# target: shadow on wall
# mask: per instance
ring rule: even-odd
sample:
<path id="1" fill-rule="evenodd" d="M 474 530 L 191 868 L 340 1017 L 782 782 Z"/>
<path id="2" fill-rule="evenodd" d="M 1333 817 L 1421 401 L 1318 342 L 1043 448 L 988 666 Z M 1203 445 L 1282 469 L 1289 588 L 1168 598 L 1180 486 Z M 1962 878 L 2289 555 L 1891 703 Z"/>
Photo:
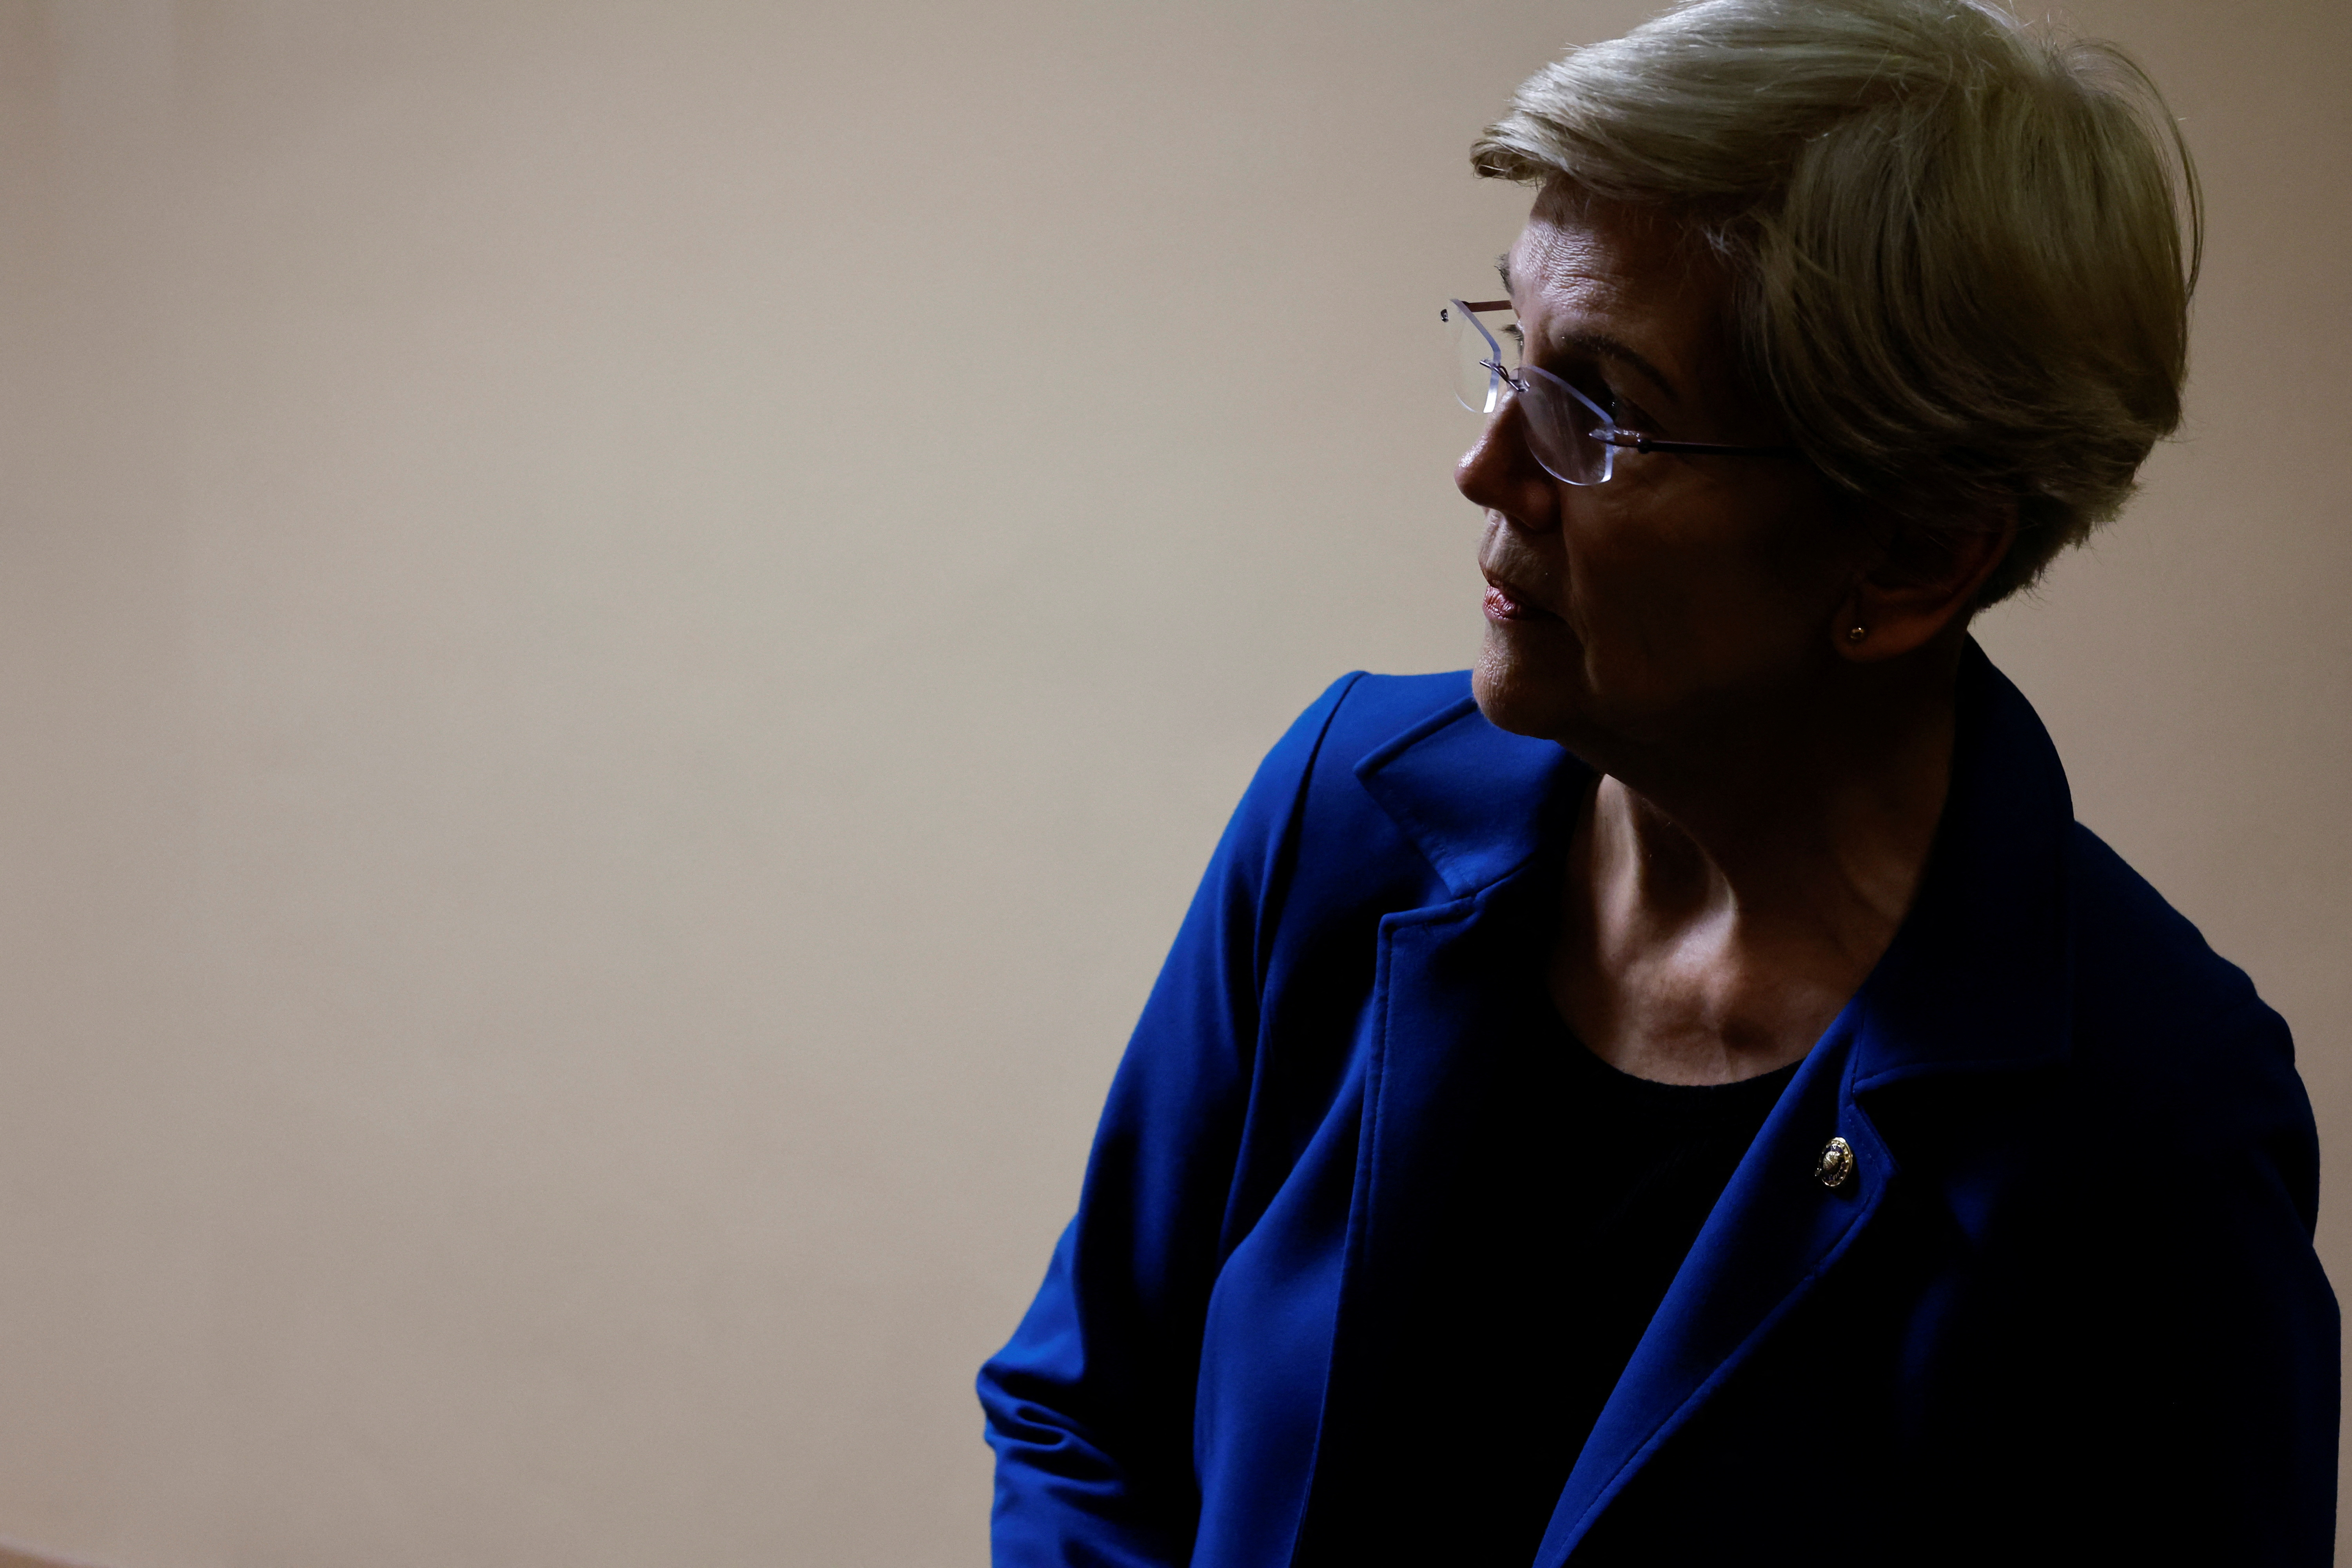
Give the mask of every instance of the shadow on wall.
<path id="1" fill-rule="evenodd" d="M 44 1556 L 0 1543 L 0 1568 L 96 1568 L 93 1564 L 71 1562 L 65 1559 Z"/>

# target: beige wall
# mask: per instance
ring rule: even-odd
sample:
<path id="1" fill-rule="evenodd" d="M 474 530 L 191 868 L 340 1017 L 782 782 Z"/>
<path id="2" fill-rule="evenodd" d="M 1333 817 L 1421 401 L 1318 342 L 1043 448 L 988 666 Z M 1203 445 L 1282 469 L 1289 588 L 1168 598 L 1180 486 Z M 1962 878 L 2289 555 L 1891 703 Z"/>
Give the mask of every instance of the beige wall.
<path id="1" fill-rule="evenodd" d="M 1475 518 L 1447 479 L 1464 430 L 1438 400 L 1430 316 L 1508 239 L 1517 196 L 1469 180 L 1463 148 L 1515 81 L 1567 40 L 1618 30 L 1640 4 L 1386 2 L 529 5 L 520 0 L 0 0 L 0 1536 L 120 1568 L 528 1563 L 981 1563 L 988 1474 L 969 1374 L 1017 1317 L 1071 1203 L 1097 1096 L 1224 811 L 1285 720 L 1339 670 L 1459 667 L 1476 637 Z M 2351 521 L 2339 490 L 2352 356 L 2352 11 L 2327 0 L 2095 0 L 2080 16 L 2137 48 L 2184 110 L 2213 194 L 2190 441 L 2160 453 L 2137 510 L 1983 635 L 2053 724 L 2086 816 L 2247 968 L 2296 1026 L 2336 1172 L 2352 1152 Z M 2339 1176 L 2321 1238 L 2339 1279 L 2352 1258 Z"/>

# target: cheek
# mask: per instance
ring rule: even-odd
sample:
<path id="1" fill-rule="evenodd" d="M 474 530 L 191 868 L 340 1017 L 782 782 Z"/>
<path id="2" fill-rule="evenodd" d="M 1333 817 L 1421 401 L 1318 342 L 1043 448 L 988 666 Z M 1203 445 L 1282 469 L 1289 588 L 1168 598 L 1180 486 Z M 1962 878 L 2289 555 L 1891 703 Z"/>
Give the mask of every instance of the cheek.
<path id="1" fill-rule="evenodd" d="M 1700 496 L 1664 516 L 1663 506 L 1646 509 L 1647 516 L 1594 510 L 1587 526 L 1566 533 L 1570 609 L 1595 685 L 1664 696 L 1677 689 L 1736 684 L 1781 664 L 1809 638 L 1815 593 L 1797 592 L 1782 560 L 1790 520 L 1777 508 L 1759 516 L 1753 505 L 1727 505 L 1717 496 Z"/>
<path id="2" fill-rule="evenodd" d="M 1705 549 L 1643 517 L 1605 506 L 1599 496 L 1563 533 L 1569 616 L 1603 669 L 1650 662 L 1687 643 L 1692 626 L 1710 620 L 1706 605 L 1727 596 Z"/>

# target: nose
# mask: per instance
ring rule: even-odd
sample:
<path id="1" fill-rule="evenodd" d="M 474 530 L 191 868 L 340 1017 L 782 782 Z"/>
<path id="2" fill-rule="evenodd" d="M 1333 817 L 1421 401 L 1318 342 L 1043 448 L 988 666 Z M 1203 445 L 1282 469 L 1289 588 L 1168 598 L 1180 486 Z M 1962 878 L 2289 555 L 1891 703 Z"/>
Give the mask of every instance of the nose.
<path id="1" fill-rule="evenodd" d="M 1524 417 L 1516 396 L 1488 420 L 1478 438 L 1458 461 L 1454 473 L 1457 488 L 1465 498 L 1484 509 L 1505 515 L 1523 526 L 1542 527 L 1557 526 L 1558 494 L 1551 478 L 1536 460 L 1525 439 Z"/>

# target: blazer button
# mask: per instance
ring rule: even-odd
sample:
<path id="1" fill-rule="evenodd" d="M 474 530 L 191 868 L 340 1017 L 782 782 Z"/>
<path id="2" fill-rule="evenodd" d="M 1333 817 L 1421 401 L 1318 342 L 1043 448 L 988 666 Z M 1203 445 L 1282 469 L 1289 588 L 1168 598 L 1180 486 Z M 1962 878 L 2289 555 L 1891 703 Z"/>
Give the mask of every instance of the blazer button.
<path id="1" fill-rule="evenodd" d="M 1853 1147 L 1842 1137 L 1832 1137 L 1823 1148 L 1817 1162 L 1816 1174 L 1824 1186 L 1832 1189 L 1840 1188 L 1854 1174 L 1857 1163 Z"/>

